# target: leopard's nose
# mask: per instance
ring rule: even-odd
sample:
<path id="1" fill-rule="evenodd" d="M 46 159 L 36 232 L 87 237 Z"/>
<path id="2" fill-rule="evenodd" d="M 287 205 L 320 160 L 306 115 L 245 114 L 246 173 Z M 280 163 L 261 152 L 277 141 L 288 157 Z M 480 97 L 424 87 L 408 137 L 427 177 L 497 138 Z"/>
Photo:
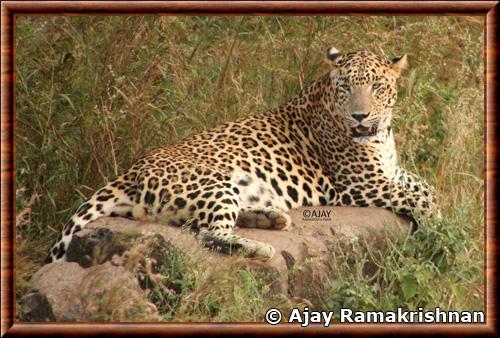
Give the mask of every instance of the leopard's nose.
<path id="1" fill-rule="evenodd" d="M 351 116 L 359 122 L 360 122 L 365 119 L 368 115 L 369 114 L 352 114 Z"/>

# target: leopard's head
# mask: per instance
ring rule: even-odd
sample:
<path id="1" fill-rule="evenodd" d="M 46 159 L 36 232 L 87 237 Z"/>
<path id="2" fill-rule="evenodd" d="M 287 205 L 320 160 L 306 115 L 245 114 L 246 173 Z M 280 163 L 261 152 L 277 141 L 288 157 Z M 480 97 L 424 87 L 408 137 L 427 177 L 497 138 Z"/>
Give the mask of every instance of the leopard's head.
<path id="1" fill-rule="evenodd" d="M 333 47 L 327 50 L 327 59 L 332 63 L 333 68 L 329 74 L 329 84 L 328 99 L 324 101 L 330 114 L 332 114 L 336 122 L 347 135 L 355 139 L 376 136 L 378 132 L 385 130 L 390 127 L 392 116 L 392 108 L 396 102 L 397 96 L 396 81 L 399 77 L 403 69 L 407 68 L 407 59 L 406 55 L 389 60 L 367 51 L 351 53 L 342 53 Z"/>

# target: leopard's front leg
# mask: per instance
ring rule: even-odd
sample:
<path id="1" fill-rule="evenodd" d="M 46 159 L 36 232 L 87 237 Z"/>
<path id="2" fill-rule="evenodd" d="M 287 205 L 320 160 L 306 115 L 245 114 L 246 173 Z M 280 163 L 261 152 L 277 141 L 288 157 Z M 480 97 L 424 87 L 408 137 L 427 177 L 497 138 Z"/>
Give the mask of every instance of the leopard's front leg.
<path id="1" fill-rule="evenodd" d="M 407 201 L 407 204 L 410 208 L 410 214 L 416 217 L 416 214 L 431 218 L 440 218 L 441 214 L 436 201 L 436 197 L 434 189 L 422 178 L 405 170 L 404 168 L 398 167 L 395 175 L 393 179 L 395 189 L 393 195 L 394 195 L 397 190 L 397 196 L 391 196 L 394 202 L 404 203 L 401 201 Z"/>
<path id="2" fill-rule="evenodd" d="M 393 211 L 398 214 L 415 219 L 421 216 L 433 218 L 440 218 L 440 212 L 437 206 L 433 189 L 421 178 L 414 174 L 408 172 L 404 169 L 398 167 L 393 178 L 389 178 L 381 174 L 371 177 L 369 181 L 364 181 L 352 186 L 352 185 L 341 190 L 340 195 L 341 205 L 347 206 L 376 207 L 384 208 Z"/>

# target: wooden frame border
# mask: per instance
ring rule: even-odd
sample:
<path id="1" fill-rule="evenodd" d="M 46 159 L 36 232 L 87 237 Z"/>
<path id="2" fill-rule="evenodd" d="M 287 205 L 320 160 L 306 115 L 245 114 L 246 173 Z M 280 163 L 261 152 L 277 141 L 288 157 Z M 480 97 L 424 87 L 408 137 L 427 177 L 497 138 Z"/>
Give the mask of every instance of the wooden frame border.
<path id="1" fill-rule="evenodd" d="M 497 334 L 497 304 L 495 299 L 498 249 L 496 244 L 497 232 L 497 218 L 495 198 L 497 191 L 497 161 L 498 143 L 496 138 L 497 128 L 498 35 L 498 1 L 324 1 L 318 2 L 296 1 L 216 1 L 212 2 L 192 1 L 174 1 L 170 2 L 148 1 L 135 2 L 117 1 L 78 2 L 60 1 L 48 2 L 34 1 L 4 1 L 1 6 L 1 213 L 1 336 L 50 335 L 116 334 L 123 335 L 176 335 L 210 333 L 219 335 L 244 333 L 263 334 L 284 334 L 295 333 L 308 334 L 321 333 L 380 334 L 384 332 L 408 334 L 438 333 L 445 334 Z M 15 15 L 62 15 L 70 15 L 142 15 L 146 14 L 189 15 L 197 14 L 210 15 L 333 15 L 338 14 L 355 15 L 479 15 L 486 18 L 485 48 L 485 178 L 486 182 L 485 197 L 486 225 L 485 229 L 486 313 L 486 324 L 477 325 L 453 324 L 426 325 L 380 324 L 332 325 L 328 328 L 320 327 L 302 328 L 292 324 L 268 325 L 264 323 L 169 323 L 161 324 L 143 323 L 65 324 L 59 323 L 41 324 L 15 323 L 13 318 L 14 304 L 14 238 L 15 196 L 14 192 L 15 178 L 14 162 L 15 156 L 14 129 L 15 125 L 14 98 L 14 56 L 13 44 Z"/>

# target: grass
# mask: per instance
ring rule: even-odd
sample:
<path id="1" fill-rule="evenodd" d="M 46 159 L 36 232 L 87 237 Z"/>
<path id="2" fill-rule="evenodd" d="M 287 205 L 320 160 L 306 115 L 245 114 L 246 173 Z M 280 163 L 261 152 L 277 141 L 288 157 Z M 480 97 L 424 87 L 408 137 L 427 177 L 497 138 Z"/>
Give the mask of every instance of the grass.
<path id="1" fill-rule="evenodd" d="M 100 186 L 157 146 L 172 143 L 225 121 L 273 108 L 298 92 L 301 86 L 328 71 L 328 64 L 323 61 L 325 49 L 333 45 L 341 51 L 368 49 L 389 57 L 408 53 L 410 68 L 400 81 L 399 99 L 394 120 L 397 145 L 403 166 L 425 177 L 436 188 L 446 223 L 421 229 L 415 236 L 391 243 L 383 258 L 364 256 L 349 265 L 339 249 L 332 254 L 332 262 L 340 271 L 341 279 L 332 282 L 331 299 L 325 299 L 324 308 L 352 307 L 358 309 L 379 308 L 386 309 L 442 306 L 447 309 L 483 309 L 484 305 L 484 208 L 484 167 L 483 62 L 484 22 L 481 17 L 249 17 L 139 17 L 50 17 L 16 17 L 16 193 L 17 220 L 16 285 L 18 298 L 27 291 L 29 278 L 41 265 L 50 245 L 71 213 Z M 285 306 L 282 299 L 268 297 L 267 284 L 255 273 L 236 266 L 211 273 L 200 272 L 169 320 L 261 321 L 266 310 L 272 306 Z M 374 260 L 379 268 L 373 273 L 366 273 L 366 265 Z"/>

